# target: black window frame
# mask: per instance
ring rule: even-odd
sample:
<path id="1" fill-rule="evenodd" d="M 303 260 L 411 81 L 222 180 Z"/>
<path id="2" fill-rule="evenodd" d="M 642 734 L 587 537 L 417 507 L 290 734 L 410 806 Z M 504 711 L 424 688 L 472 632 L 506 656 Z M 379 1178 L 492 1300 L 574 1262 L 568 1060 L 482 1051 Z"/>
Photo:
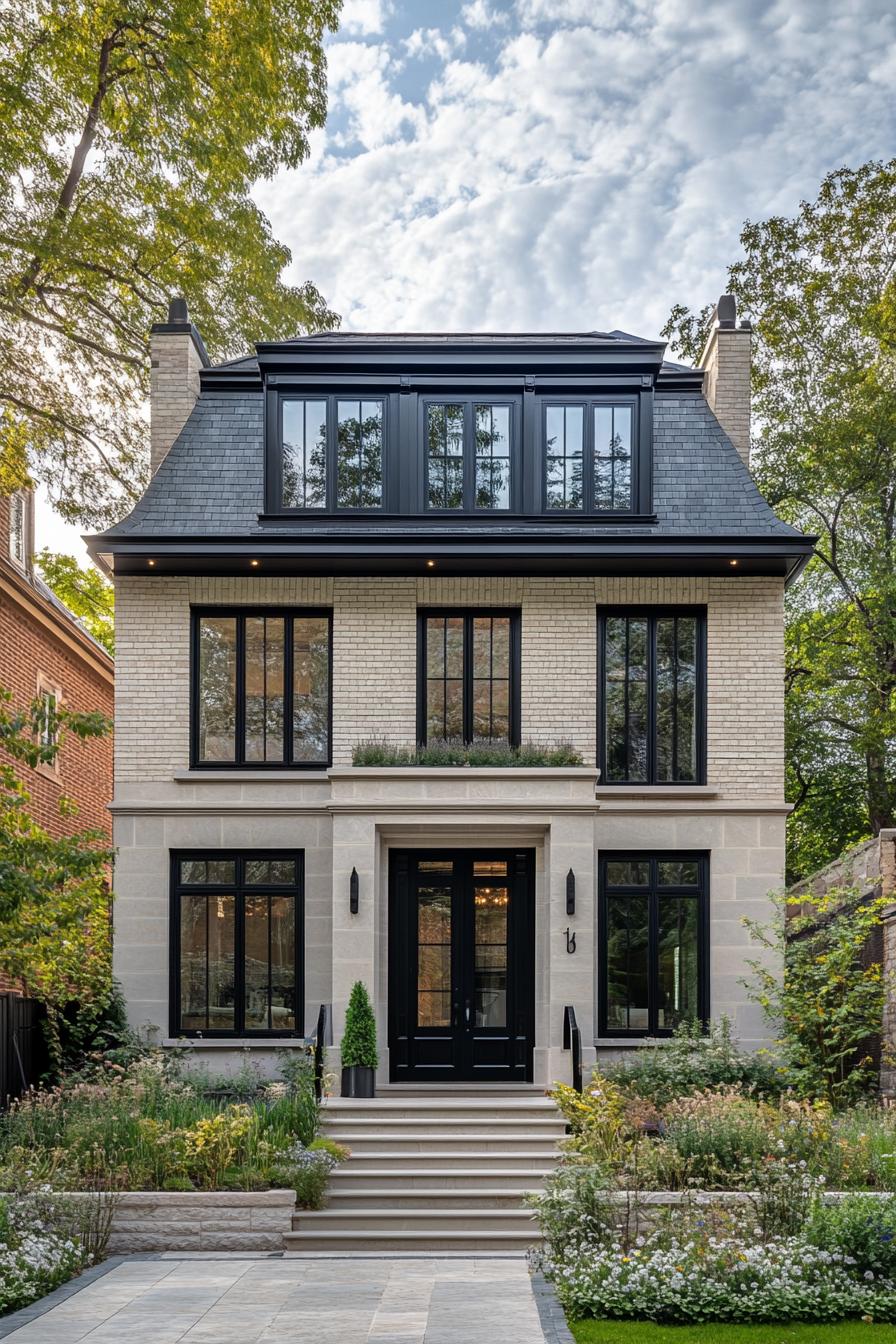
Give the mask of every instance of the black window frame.
<path id="1" fill-rule="evenodd" d="M 418 434 L 421 492 L 418 504 L 419 512 L 428 517 L 443 518 L 474 517 L 499 519 L 513 516 L 521 511 L 522 484 L 521 405 L 519 396 L 498 394 L 485 388 L 480 392 L 441 392 L 420 394 L 418 401 Z M 430 406 L 450 406 L 464 407 L 463 476 L 463 502 L 458 509 L 429 506 L 429 491 L 428 417 Z M 507 508 L 480 508 L 475 505 L 476 466 L 474 408 L 478 405 L 509 408 L 510 444 L 510 485 Z"/>
<path id="2" fill-rule="evenodd" d="M 710 1016 L 710 856 L 708 851 L 642 850 L 600 851 L 598 858 L 598 1039 L 625 1039 L 670 1038 L 674 1033 L 674 1028 L 659 1028 L 657 1024 L 659 1001 L 659 900 L 658 864 L 663 863 L 696 862 L 698 867 L 697 891 L 690 885 L 662 885 L 662 894 L 670 896 L 690 896 L 697 901 L 698 1010 L 697 1017 L 703 1031 L 708 1031 Z M 648 1026 L 645 1030 L 610 1028 L 608 1024 L 608 896 L 643 896 L 647 893 L 648 900 Z M 613 862 L 647 862 L 650 866 L 650 877 L 647 887 L 614 883 L 611 888 L 607 881 L 607 865 Z"/>
<path id="3" fill-rule="evenodd" d="M 190 770 L 256 771 L 319 771 L 328 769 L 332 763 L 333 735 L 333 613 L 331 608 L 240 605 L 199 605 L 190 607 Z M 245 619 L 257 617 L 286 619 L 284 646 L 284 751 L 282 760 L 267 761 L 245 760 Z M 199 708 L 200 622 L 203 617 L 236 618 L 236 680 L 235 761 L 210 761 L 199 757 Z M 293 691 L 293 620 L 310 617 L 325 618 L 328 623 L 328 697 L 326 758 L 318 761 L 292 761 L 293 733 L 292 695 Z"/>
<path id="4" fill-rule="evenodd" d="M 628 788 L 663 787 L 681 789 L 706 785 L 707 778 L 707 605 L 645 604 L 618 605 L 602 605 L 597 612 L 598 650 L 597 666 L 598 724 L 598 764 L 600 771 L 600 786 Z M 606 624 L 608 619 L 621 617 L 648 620 L 648 760 L 647 779 L 609 779 L 607 771 L 606 688 Z M 662 780 L 657 777 L 656 687 L 656 619 L 676 617 L 696 617 L 696 702 L 695 706 L 696 756 L 695 778 L 690 780 Z"/>
<path id="5" fill-rule="evenodd" d="M 197 1039 L 291 1039 L 304 1037 L 305 1004 L 304 849 L 191 849 L 170 852 L 169 939 L 169 1031 L 172 1038 Z M 181 899 L 183 895 L 204 894 L 233 894 L 235 901 L 234 936 L 234 1027 L 230 1029 L 181 1029 Z M 295 1028 L 283 1031 L 245 1028 L 245 992 L 244 969 L 245 935 L 245 897 L 247 893 L 254 896 L 292 894 L 295 902 Z M 232 883 L 185 883 L 180 880 L 180 864 L 186 861 L 232 861 L 235 865 L 236 882 Z M 295 862 L 295 882 L 291 884 L 246 884 L 245 867 L 249 861 L 286 860 Z"/>
<path id="6" fill-rule="evenodd" d="M 339 516 L 377 517 L 389 511 L 392 504 L 391 438 L 393 421 L 397 420 L 394 395 L 381 387 L 368 388 L 349 383 L 337 389 L 308 387 L 279 390 L 269 393 L 266 474 L 269 485 L 273 487 L 270 511 L 288 518 Z M 377 401 L 383 405 L 382 450 L 381 472 L 382 476 L 381 500 L 378 505 L 361 507 L 340 505 L 337 498 L 338 478 L 338 405 L 340 401 Z M 324 401 L 327 407 L 325 505 L 321 507 L 303 507 L 285 504 L 283 496 L 283 409 L 286 402 Z"/>
<path id="7" fill-rule="evenodd" d="M 600 518 L 625 518 L 648 513 L 650 506 L 650 481 L 644 479 L 651 471 L 650 435 L 651 429 L 641 411 L 641 397 L 636 394 L 607 394 L 598 396 L 557 396 L 545 395 L 541 396 L 540 440 L 542 511 L 546 517 Z M 596 408 L 630 407 L 632 415 L 631 456 L 631 490 L 629 507 L 620 509 L 597 509 L 594 505 L 594 443 L 595 437 L 594 424 Z M 548 410 L 558 408 L 579 407 L 583 409 L 583 503 L 581 508 L 551 507 L 548 502 L 548 443 L 547 426 Z"/>
<path id="8" fill-rule="evenodd" d="M 464 744 L 472 744 L 474 740 L 472 732 L 473 710 L 473 623 L 476 618 L 508 617 L 510 622 L 509 633 L 510 666 L 509 671 L 509 725 L 508 746 L 519 747 L 521 738 L 521 613 L 519 608 L 430 607 L 418 608 L 417 619 L 417 742 L 422 747 L 427 745 L 427 672 L 426 621 L 431 618 L 459 618 L 464 620 L 463 718 L 464 722 Z"/>

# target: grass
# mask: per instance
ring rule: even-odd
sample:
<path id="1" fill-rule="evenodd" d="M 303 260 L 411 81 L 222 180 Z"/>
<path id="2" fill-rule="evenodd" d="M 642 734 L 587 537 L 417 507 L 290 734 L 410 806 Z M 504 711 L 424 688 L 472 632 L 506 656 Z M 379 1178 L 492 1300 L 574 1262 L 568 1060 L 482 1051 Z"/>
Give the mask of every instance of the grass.
<path id="1" fill-rule="evenodd" d="M 686 1325 L 662 1325 L 650 1322 L 632 1322 L 584 1320 L 569 1322 L 577 1344 L 702 1344 L 816 1344 L 883 1344 L 887 1341 L 896 1341 L 896 1326 L 850 1321 L 827 1324 L 725 1325 L 721 1324 Z"/>

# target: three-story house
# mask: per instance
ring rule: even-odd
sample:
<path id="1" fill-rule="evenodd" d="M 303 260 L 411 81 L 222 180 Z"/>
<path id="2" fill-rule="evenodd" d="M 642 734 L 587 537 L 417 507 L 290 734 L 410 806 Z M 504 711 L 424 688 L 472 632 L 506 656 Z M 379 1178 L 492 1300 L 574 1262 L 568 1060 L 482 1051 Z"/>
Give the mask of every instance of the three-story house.
<path id="1" fill-rule="evenodd" d="M 258 346 L 252 357 L 212 367 L 181 299 L 152 334 L 152 482 L 131 515 L 90 544 L 116 581 L 115 962 L 135 1027 L 152 1026 L 172 1047 L 185 1040 L 218 1067 L 247 1046 L 263 1061 L 312 1029 L 320 1003 L 332 1004 L 337 1042 L 352 982 L 363 979 L 375 1003 L 381 1052 L 379 1083 L 549 1082 L 570 1072 L 563 1046 L 564 1008 L 574 1006 L 589 1061 L 671 1032 L 679 1022 L 727 1015 L 744 1045 L 760 1045 L 766 1030 L 743 985 L 751 945 L 742 917 L 764 918 L 784 872 L 783 590 L 811 555 L 811 541 L 774 516 L 749 474 L 751 332 L 723 297 L 700 369 L 664 362 L 664 344 L 614 333 L 507 335 L 364 335 L 334 332 Z M 477 748 L 476 764 L 432 765 L 442 742 Z"/>

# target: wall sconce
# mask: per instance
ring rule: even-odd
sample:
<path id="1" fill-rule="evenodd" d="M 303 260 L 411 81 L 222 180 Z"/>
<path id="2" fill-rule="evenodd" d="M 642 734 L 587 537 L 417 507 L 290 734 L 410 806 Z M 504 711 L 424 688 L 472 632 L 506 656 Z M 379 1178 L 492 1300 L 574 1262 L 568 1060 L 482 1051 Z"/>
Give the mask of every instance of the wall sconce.
<path id="1" fill-rule="evenodd" d="M 359 909 L 359 878 L 355 867 L 353 867 L 350 879 L 350 914 L 357 914 Z"/>
<path id="2" fill-rule="evenodd" d="M 576 887 L 574 871 L 570 868 L 566 880 L 566 912 L 569 917 L 575 914 L 575 891 Z"/>

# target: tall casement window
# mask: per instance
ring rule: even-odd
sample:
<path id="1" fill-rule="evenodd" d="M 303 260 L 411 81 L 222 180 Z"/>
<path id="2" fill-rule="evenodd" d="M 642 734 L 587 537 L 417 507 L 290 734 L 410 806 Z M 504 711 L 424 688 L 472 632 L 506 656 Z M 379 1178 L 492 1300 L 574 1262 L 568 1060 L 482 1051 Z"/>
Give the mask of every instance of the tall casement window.
<path id="1" fill-rule="evenodd" d="M 383 501 L 383 466 L 385 431 L 385 401 L 375 398 L 331 396 L 305 398 L 283 397 L 280 401 L 280 507 L 285 510 L 372 510 L 381 508 Z"/>
<path id="2" fill-rule="evenodd" d="M 705 782 L 706 644 L 705 609 L 685 608 L 637 608 L 607 609 L 599 614 L 599 757 L 602 784 L 697 784 Z"/>
<path id="3" fill-rule="evenodd" d="M 444 401 L 425 401 L 424 406 L 425 467 L 425 502 L 427 510 L 446 511 L 506 511 L 513 508 L 514 410 L 513 404 L 458 398 Z"/>
<path id="4" fill-rule="evenodd" d="M 707 855 L 679 852 L 664 854 L 602 854 L 599 863 L 599 954 L 600 976 L 599 1033 L 603 1036 L 669 1035 L 684 1021 L 706 1022 L 708 1015 L 708 960 Z"/>
<path id="5" fill-rule="evenodd" d="M 577 511 L 587 513 L 631 513 L 638 495 L 637 413 L 637 402 L 633 400 L 545 403 L 544 411 L 545 504 L 548 511 Z"/>
<path id="6" fill-rule="evenodd" d="M 502 611 L 423 611 L 419 615 L 418 738 L 423 744 L 446 740 L 507 742 L 511 745 L 519 744 L 519 612 Z"/>
<path id="7" fill-rule="evenodd" d="M 175 1036 L 290 1036 L 303 1032 L 302 859 L 301 852 L 250 852 L 212 851 L 172 854 L 171 1034 Z"/>
<path id="8" fill-rule="evenodd" d="M 298 609 L 230 610 L 212 608 L 193 611 L 191 760 L 193 767 L 295 768 L 327 766 L 330 754 L 330 616 L 327 612 Z"/>

